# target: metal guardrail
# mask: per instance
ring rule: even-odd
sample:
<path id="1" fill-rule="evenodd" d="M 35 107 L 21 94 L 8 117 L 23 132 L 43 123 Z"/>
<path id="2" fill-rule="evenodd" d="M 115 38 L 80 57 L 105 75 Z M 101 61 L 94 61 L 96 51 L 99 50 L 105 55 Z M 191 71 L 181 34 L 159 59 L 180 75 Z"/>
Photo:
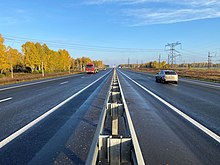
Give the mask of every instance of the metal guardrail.
<path id="1" fill-rule="evenodd" d="M 145 164 L 139 144 L 131 118 L 129 112 L 125 99 L 121 86 L 120 82 L 117 75 L 115 68 L 114 71 L 111 83 L 108 94 L 105 100 L 104 106 L 102 110 L 100 118 L 95 135 L 94 136 L 93 140 L 86 163 L 88 165 L 93 164 L 91 165 L 100 164 L 138 164 L 142 165 Z M 111 130 L 108 130 L 110 126 Z"/>

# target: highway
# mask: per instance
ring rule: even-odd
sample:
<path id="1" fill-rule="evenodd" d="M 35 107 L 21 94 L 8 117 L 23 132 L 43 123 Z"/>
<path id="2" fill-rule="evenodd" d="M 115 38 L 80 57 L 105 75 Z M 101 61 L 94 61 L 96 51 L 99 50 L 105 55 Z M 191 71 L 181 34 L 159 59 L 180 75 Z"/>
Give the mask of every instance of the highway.
<path id="1" fill-rule="evenodd" d="M 73 76 L 52 81 L 48 81 L 41 83 L 13 88 L 0 91 L 0 100 L 11 97 L 12 99 L 0 103 L 0 119 L 1 123 L 0 128 L 0 137 L 1 141 L 20 129 L 24 127 L 29 123 L 42 115 L 89 85 L 94 82 L 96 82 L 70 100 L 56 109 L 55 111 L 31 127 L 26 131 L 11 141 L 6 143 L 0 150 L 0 164 L 37 164 L 50 164 L 61 161 L 61 162 L 66 163 L 72 162 L 76 164 L 84 164 L 89 148 L 99 117 L 100 112 L 110 85 L 111 75 L 110 70 L 99 72 L 97 75 L 89 74 Z"/>
<path id="2" fill-rule="evenodd" d="M 83 74 L 64 77 L 56 79 L 51 79 L 0 87 L 0 164 L 85 164 L 86 160 L 99 119 L 108 91 L 112 77 L 112 70 L 102 71 L 97 74 Z M 117 72 L 133 123 L 144 159 L 146 164 L 220 164 L 220 142 L 207 133 L 200 129 L 191 122 L 173 110 L 171 105 L 196 121 L 219 137 L 220 133 L 220 88 L 219 84 L 207 83 L 200 81 L 180 80 L 178 84 L 168 84 L 156 83 L 153 76 L 145 73 L 141 73 L 120 69 Z M 161 98 L 161 100 L 149 93 L 149 91 Z M 165 104 L 162 100 L 170 104 Z"/>
<path id="3" fill-rule="evenodd" d="M 220 135 L 220 89 L 217 84 L 215 87 L 211 86 L 211 87 L 184 81 L 180 81 L 178 85 L 174 84 L 168 84 L 156 83 L 153 76 L 143 73 L 139 73 L 131 71 L 119 70 L 119 77 L 128 107 L 130 111 L 133 122 L 139 141 L 146 164 L 220 164 L 220 146 L 218 142 L 203 132 L 181 116 L 175 112 L 169 107 L 138 86 L 134 81 L 141 85 L 169 103 L 191 117 L 219 135 Z"/>

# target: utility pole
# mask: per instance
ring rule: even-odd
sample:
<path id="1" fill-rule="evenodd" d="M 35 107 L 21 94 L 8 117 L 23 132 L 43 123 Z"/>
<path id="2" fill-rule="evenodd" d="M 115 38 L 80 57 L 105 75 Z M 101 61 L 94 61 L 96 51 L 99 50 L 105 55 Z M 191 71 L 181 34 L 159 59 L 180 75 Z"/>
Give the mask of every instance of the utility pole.
<path id="1" fill-rule="evenodd" d="M 129 65 L 130 61 L 129 56 L 128 58 L 128 68 L 130 68 L 130 63 Z"/>
<path id="2" fill-rule="evenodd" d="M 212 53 L 208 52 L 208 69 L 210 69 L 211 61 L 211 54 Z"/>
<path id="3" fill-rule="evenodd" d="M 174 63 L 176 63 L 176 57 L 180 56 L 180 52 L 175 49 L 176 46 L 180 45 L 181 47 L 181 43 L 177 41 L 176 43 L 167 43 L 169 44 L 165 45 L 165 49 L 167 47 L 169 47 L 168 52 L 169 50 L 168 59 L 168 66 L 171 62 L 171 66 L 173 69 Z"/>
<path id="4" fill-rule="evenodd" d="M 160 68 L 161 58 L 161 54 L 159 54 L 158 62 L 159 64 L 159 70 Z"/>

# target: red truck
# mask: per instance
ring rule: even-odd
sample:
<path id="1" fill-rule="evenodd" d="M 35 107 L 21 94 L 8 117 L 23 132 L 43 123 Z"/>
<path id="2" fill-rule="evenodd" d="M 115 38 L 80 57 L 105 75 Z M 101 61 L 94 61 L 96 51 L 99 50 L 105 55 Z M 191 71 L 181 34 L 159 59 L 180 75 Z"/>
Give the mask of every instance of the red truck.
<path id="1" fill-rule="evenodd" d="M 88 63 L 86 66 L 86 73 L 93 73 L 93 74 L 98 72 L 97 67 L 96 69 L 93 63 Z"/>

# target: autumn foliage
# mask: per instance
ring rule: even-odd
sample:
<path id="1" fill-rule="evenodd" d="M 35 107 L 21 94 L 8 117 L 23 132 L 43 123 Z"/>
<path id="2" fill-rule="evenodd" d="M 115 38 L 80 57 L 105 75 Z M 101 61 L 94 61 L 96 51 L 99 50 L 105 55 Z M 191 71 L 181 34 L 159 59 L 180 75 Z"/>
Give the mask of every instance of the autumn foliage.
<path id="1" fill-rule="evenodd" d="M 45 44 L 36 43 L 28 41 L 22 45 L 22 53 L 21 53 L 16 49 L 14 49 L 10 47 L 5 48 L 7 47 L 4 45 L 4 39 L 1 34 L 0 37 L 0 70 L 1 74 L 2 74 L 13 69 L 23 71 L 32 72 L 30 73 L 36 72 L 40 72 L 44 71 L 47 72 L 66 71 L 75 70 L 80 71 L 84 71 L 86 64 L 90 62 L 94 62 L 95 66 L 101 68 L 104 66 L 103 62 L 99 60 L 97 61 L 92 61 L 90 58 L 86 57 L 79 58 L 75 59 L 71 57 L 68 51 L 64 49 L 61 49 L 57 51 L 55 51 L 51 49 Z"/>

